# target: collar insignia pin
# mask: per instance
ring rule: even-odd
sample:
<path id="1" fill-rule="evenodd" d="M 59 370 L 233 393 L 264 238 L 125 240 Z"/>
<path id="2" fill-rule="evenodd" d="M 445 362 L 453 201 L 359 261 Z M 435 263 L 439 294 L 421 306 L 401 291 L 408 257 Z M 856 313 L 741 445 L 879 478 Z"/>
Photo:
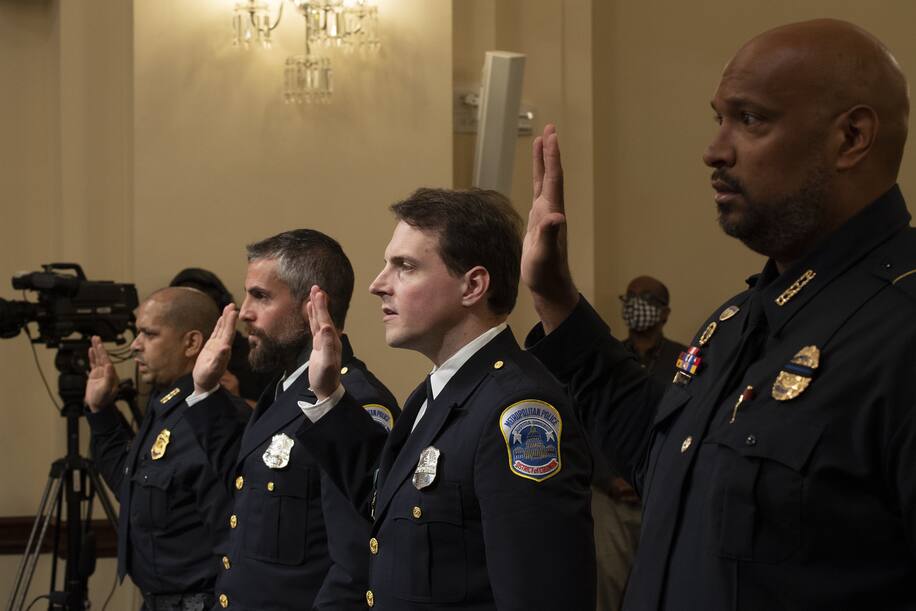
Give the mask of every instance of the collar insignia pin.
<path id="1" fill-rule="evenodd" d="M 729 305 L 725 310 L 720 313 L 719 318 L 718 316 L 719 321 L 724 321 L 730 319 L 740 311 L 739 307 L 735 305 Z"/>
<path id="2" fill-rule="evenodd" d="M 815 278 L 816 274 L 814 270 L 808 269 L 791 285 L 781 294 L 775 299 L 775 303 L 780 306 L 784 306 L 808 284 Z"/>
<path id="3" fill-rule="evenodd" d="M 170 401 L 174 397 L 179 394 L 180 388 L 176 387 L 167 394 L 160 399 L 160 403 L 164 405 Z"/>

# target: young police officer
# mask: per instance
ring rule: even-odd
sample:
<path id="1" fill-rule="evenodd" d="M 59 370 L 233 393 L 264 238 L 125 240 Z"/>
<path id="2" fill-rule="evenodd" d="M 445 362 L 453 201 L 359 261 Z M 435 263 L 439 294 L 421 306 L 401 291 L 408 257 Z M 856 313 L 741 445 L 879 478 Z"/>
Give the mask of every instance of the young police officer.
<path id="1" fill-rule="evenodd" d="M 369 419 L 338 381 L 339 347 L 321 289 L 313 288 L 309 314 L 315 342 L 310 380 L 317 397 L 328 400 L 304 411 L 312 422 L 299 433 L 324 469 L 375 522 L 365 548 L 371 558 L 369 588 L 365 594 L 368 606 L 399 611 L 448 608 L 495 609 L 593 610 L 595 582 L 594 548 L 589 507 L 590 455 L 565 393 L 542 366 L 520 349 L 505 322 L 516 301 L 521 246 L 520 220 L 504 197 L 495 192 L 422 189 L 392 208 L 399 221 L 385 254 L 386 265 L 369 289 L 380 297 L 387 344 L 420 352 L 432 361 L 433 369 L 407 400 L 404 412 L 376 461 Z"/>

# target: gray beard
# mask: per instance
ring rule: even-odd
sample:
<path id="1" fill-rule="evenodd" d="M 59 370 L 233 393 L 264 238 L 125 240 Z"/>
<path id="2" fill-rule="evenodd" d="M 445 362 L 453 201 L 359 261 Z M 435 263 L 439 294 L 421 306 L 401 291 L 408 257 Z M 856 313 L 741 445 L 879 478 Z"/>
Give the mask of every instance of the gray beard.
<path id="1" fill-rule="evenodd" d="M 726 205 L 718 205 L 720 226 L 727 235 L 737 238 L 749 248 L 761 254 L 779 260 L 792 260 L 804 254 L 804 250 L 825 224 L 828 174 L 821 168 L 814 168 L 804 185 L 797 191 L 778 200 L 766 203 L 750 201 L 741 189 L 746 205 L 743 216 L 737 222 L 726 220 Z"/>

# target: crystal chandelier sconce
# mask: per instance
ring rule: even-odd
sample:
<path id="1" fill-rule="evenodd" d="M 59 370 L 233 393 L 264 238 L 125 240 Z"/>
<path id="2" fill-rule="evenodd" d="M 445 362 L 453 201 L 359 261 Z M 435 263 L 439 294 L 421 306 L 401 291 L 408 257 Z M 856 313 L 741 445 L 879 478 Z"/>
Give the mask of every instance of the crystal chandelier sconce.
<path id="1" fill-rule="evenodd" d="M 265 0 L 246 0 L 235 3 L 233 21 L 235 37 L 234 35 L 233 46 L 241 46 L 248 49 L 253 43 L 265 48 L 271 48 L 271 33 L 279 24 L 283 11 L 283 3 L 280 4 L 276 19 L 271 25 L 270 8 Z"/>
<path id="2" fill-rule="evenodd" d="M 284 81 L 284 101 L 288 104 L 295 104 L 321 102 L 329 102 L 333 91 L 330 59 L 326 57 L 315 57 L 307 55 L 289 56 L 285 62 Z"/>
<path id="3" fill-rule="evenodd" d="M 378 51 L 380 44 L 378 36 L 378 8 L 374 0 L 289 0 L 304 18 L 304 54 L 289 56 L 284 63 L 284 101 L 289 104 L 330 101 L 333 90 L 331 59 L 324 54 L 325 50 L 340 49 L 347 51 Z M 271 48 L 271 32 L 279 25 L 286 0 L 281 0 L 276 17 L 272 20 L 269 0 L 237 0 L 234 9 L 234 46 L 248 48 L 255 44 L 264 48 Z"/>
<path id="4" fill-rule="evenodd" d="M 307 39 L 310 45 L 329 47 L 341 47 L 345 49 L 378 50 L 380 45 L 377 33 L 378 29 L 378 7 L 367 0 L 292 0 L 306 20 Z"/>

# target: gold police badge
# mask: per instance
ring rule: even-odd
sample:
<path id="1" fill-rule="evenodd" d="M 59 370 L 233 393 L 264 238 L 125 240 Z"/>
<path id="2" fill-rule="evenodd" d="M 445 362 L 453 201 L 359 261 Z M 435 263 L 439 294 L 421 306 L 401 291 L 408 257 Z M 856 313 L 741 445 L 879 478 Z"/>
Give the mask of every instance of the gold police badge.
<path id="1" fill-rule="evenodd" d="M 165 455 L 167 446 L 170 440 L 170 431 L 167 429 L 163 429 L 157 436 L 150 450 L 152 460 L 159 460 Z"/>
<path id="2" fill-rule="evenodd" d="M 772 391 L 772 397 L 779 401 L 785 401 L 793 399 L 800 395 L 809 385 L 819 365 L 820 351 L 816 346 L 805 346 L 782 368 L 773 384 Z"/>

